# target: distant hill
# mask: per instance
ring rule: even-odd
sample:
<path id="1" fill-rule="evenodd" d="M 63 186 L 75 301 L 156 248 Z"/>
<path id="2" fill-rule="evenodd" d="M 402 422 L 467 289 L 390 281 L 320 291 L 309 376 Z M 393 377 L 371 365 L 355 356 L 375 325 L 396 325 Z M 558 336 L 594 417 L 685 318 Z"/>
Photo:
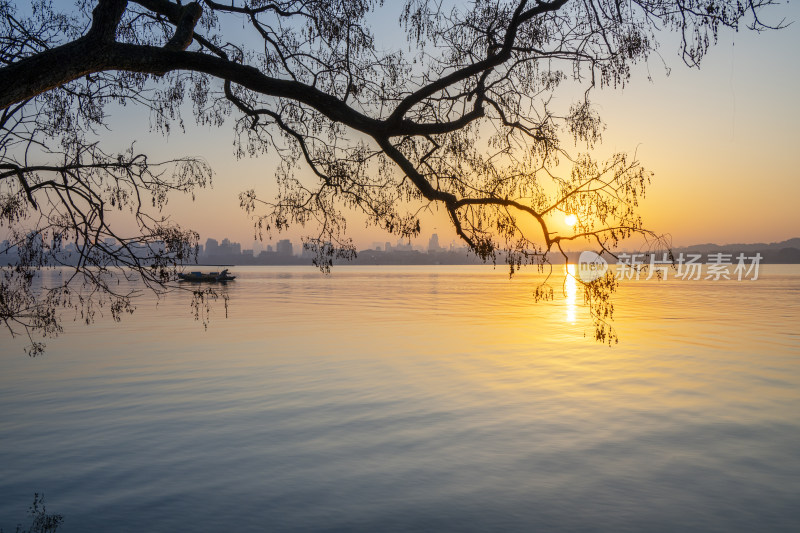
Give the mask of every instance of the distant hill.
<path id="1" fill-rule="evenodd" d="M 713 243 L 699 244 L 686 247 L 679 247 L 673 248 L 673 252 L 676 257 L 681 253 L 701 254 L 705 257 L 709 254 L 723 253 L 732 255 L 734 259 L 738 255 L 742 253 L 748 256 L 752 256 L 756 253 L 760 253 L 762 257 L 761 263 L 795 264 L 800 262 L 800 238 L 793 238 L 785 241 L 769 243 L 731 244 L 718 245 Z"/>
<path id="2" fill-rule="evenodd" d="M 785 249 L 795 249 L 800 250 L 800 237 L 780 242 L 771 243 L 731 244 L 720 245 L 712 243 L 700 244 L 679 248 L 675 248 L 685 251 L 695 252 L 700 251 L 714 251 L 712 252 L 731 250 L 737 250 L 741 252 L 752 252 L 777 251 Z"/>

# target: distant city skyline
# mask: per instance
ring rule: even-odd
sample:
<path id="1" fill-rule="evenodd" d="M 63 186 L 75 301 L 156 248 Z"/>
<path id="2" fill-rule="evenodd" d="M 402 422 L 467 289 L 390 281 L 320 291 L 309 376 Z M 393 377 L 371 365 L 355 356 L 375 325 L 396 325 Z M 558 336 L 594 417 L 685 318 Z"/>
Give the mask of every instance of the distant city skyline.
<path id="1" fill-rule="evenodd" d="M 357 256 L 353 261 L 337 260 L 338 264 L 476 264 L 484 263 L 472 254 L 467 246 L 451 242 L 448 247 L 439 246 L 438 235 L 434 233 L 429 239 L 427 247 L 410 245 L 400 238 L 394 245 L 389 242 L 375 243 L 370 247 L 359 249 Z M 275 247 L 268 245 L 261 249 L 247 249 L 227 238 L 220 240 L 209 238 L 205 243 L 199 245 L 197 263 L 269 265 L 309 264 L 315 256 L 314 250 L 305 249 L 302 245 L 296 246 L 288 239 L 279 240 Z M 674 257 L 688 253 L 706 256 L 714 254 L 735 255 L 739 253 L 759 253 L 766 263 L 800 263 L 800 236 L 789 240 L 770 243 L 700 244 L 672 248 Z M 636 256 L 663 255 L 666 261 L 667 253 L 648 254 L 653 250 L 642 249 Z M 558 264 L 564 262 L 561 254 L 551 254 L 550 263 Z M 581 251 L 568 252 L 571 262 L 576 260 Z M 498 261 L 502 262 L 502 256 L 498 256 Z"/>
<path id="2" fill-rule="evenodd" d="M 219 239 L 215 237 L 207 237 L 204 242 L 201 237 L 199 245 L 199 255 L 211 256 L 216 255 L 249 255 L 258 256 L 261 252 L 272 253 L 283 256 L 300 256 L 309 255 L 300 241 L 294 242 L 290 239 L 283 239 L 272 242 L 267 242 L 255 240 L 249 245 L 234 241 L 226 237 Z M 419 238 L 412 242 L 407 239 L 396 239 L 394 244 L 389 241 L 379 242 L 373 242 L 367 246 L 358 247 L 358 251 L 382 251 L 386 252 L 405 251 L 434 252 L 457 251 L 467 251 L 468 247 L 465 243 L 454 240 L 450 241 L 446 246 L 441 246 L 437 232 L 432 234 L 427 241 L 427 245 L 417 242 L 423 239 Z"/>

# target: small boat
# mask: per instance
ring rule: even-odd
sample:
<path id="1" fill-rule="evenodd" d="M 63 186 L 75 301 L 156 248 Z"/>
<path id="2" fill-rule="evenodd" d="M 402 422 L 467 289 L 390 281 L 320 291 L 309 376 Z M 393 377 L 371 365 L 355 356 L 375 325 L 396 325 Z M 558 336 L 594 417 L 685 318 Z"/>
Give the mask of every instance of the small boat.
<path id="1" fill-rule="evenodd" d="M 198 272 L 191 272 L 187 274 L 183 273 L 179 273 L 178 276 L 181 281 L 204 282 L 225 282 L 234 280 L 236 276 L 228 274 L 228 268 L 220 272 L 215 272 L 205 273 L 197 271 Z"/>

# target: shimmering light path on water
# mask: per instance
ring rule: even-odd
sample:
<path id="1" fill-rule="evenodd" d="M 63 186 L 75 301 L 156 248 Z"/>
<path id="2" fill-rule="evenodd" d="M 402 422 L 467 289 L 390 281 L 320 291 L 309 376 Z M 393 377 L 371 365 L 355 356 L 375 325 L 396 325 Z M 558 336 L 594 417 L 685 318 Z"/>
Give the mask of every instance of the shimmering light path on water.
<path id="1" fill-rule="evenodd" d="M 756 282 L 688 281 L 626 282 L 616 301 L 620 346 L 595 344 L 579 294 L 553 279 L 556 301 L 535 304 L 530 295 L 542 277 L 525 273 L 509 281 L 502 271 L 474 267 L 338 268 L 327 278 L 309 268 L 237 268 L 238 279 L 228 285 L 229 317 L 216 307 L 208 332 L 191 319 L 186 295 L 172 295 L 158 303 L 142 301 L 136 314 L 117 325 L 104 320 L 90 328 L 70 324 L 62 337 L 49 342 L 46 355 L 32 360 L 21 353 L 22 343 L 3 336 L 0 363 L 0 527 L 13 531 L 36 492 L 45 492 L 48 510 L 65 515 L 64 531 L 305 531 L 309 530 L 562 531 L 800 531 L 800 306 L 800 268 L 767 265 Z"/>

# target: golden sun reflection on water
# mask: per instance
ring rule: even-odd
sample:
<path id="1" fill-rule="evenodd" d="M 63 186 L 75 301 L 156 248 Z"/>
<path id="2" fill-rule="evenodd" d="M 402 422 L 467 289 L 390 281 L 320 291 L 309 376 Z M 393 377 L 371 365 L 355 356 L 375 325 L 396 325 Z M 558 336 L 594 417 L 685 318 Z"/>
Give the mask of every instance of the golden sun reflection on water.
<path id="1" fill-rule="evenodd" d="M 565 271 L 564 291 L 565 297 L 566 317 L 566 321 L 572 324 L 574 324 L 576 320 L 576 299 L 577 293 L 576 266 L 573 264 L 567 264 Z"/>

